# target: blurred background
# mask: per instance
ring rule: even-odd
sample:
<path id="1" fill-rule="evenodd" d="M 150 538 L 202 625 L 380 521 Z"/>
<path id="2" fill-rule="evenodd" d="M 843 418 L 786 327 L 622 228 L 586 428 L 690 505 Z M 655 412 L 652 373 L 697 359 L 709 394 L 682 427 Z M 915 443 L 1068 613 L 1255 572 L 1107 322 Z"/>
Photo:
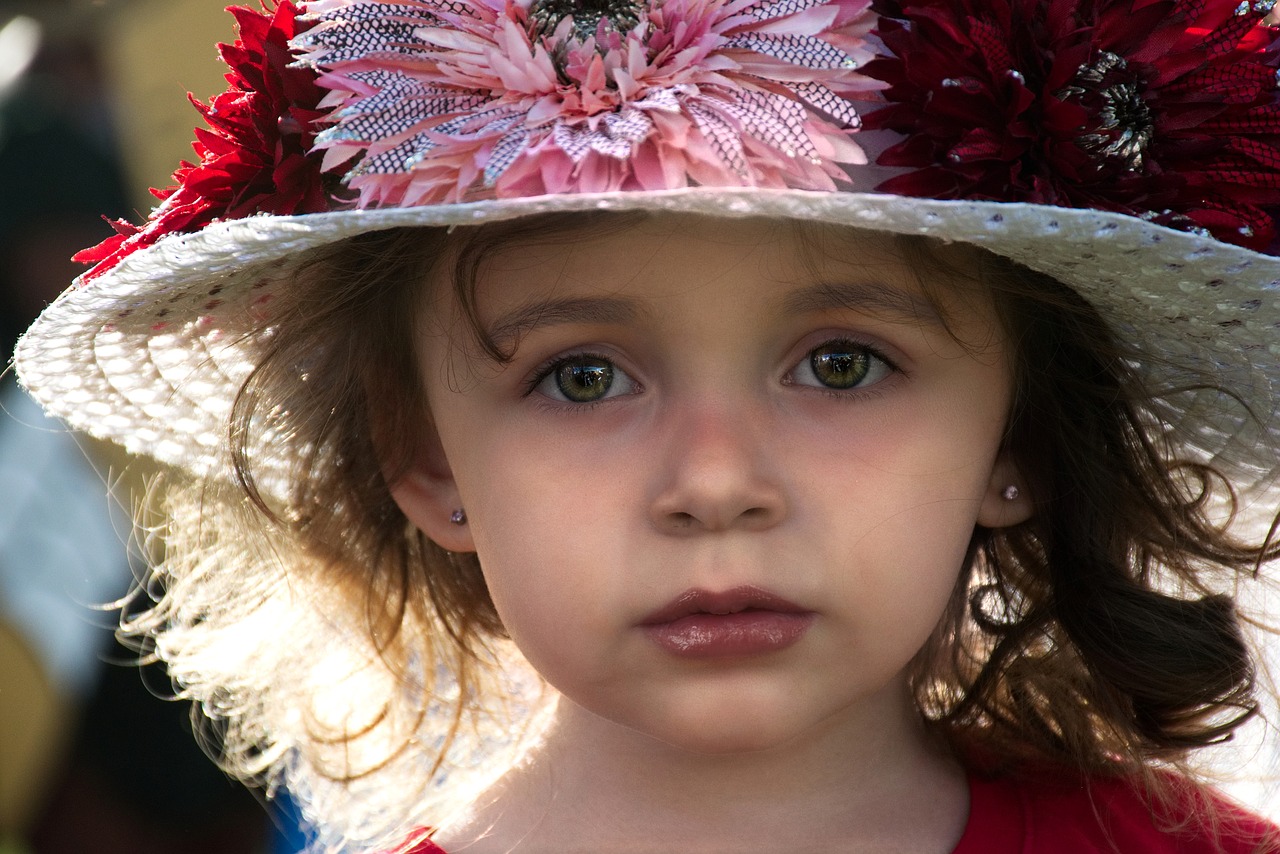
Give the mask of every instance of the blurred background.
<path id="1" fill-rule="evenodd" d="M 142 567 L 126 547 L 132 534 L 127 509 L 147 475 L 141 464 L 43 418 L 9 375 L 0 380 L 0 854 L 203 854 L 292 854 L 305 842 L 287 803 L 265 801 L 228 779 L 202 754 L 192 733 L 189 704 L 172 700 L 172 686 L 158 666 L 139 667 L 137 653 L 116 643 L 111 632 L 120 615 L 100 605 L 125 598 Z M 221 0 L 0 0 L 0 345 L 6 365 L 18 335 L 81 269 L 70 255 L 113 234 L 102 215 L 141 222 L 155 201 L 146 188 L 165 187 L 181 159 L 191 159 L 192 128 L 201 122 L 185 93 L 206 99 L 225 88 L 214 43 L 234 40 L 233 21 Z"/>

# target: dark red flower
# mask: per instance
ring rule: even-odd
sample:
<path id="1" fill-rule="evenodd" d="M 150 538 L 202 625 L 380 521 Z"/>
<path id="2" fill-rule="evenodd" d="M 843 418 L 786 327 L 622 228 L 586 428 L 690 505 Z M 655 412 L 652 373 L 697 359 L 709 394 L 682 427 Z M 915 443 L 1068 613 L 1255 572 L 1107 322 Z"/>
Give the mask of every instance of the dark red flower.
<path id="1" fill-rule="evenodd" d="M 1271 244 L 1276 229 L 1272 213 L 1280 204 L 1280 102 L 1277 95 L 1277 35 L 1263 20 L 1275 0 L 878 0 L 880 33 L 889 54 L 864 66 L 863 73 L 888 83 L 887 106 L 863 119 L 866 128 L 892 129 L 907 137 L 881 154 L 880 164 L 912 169 L 880 185 L 884 192 L 948 199 L 992 199 L 1118 211 L 1262 251 Z"/>
<path id="2" fill-rule="evenodd" d="M 238 6 L 227 9 L 237 20 L 239 36 L 234 45 L 219 44 L 220 56 L 229 67 L 227 91 L 214 97 L 208 105 L 190 97 L 209 127 L 197 129 L 194 147 L 199 164 L 184 163 L 174 174 L 175 186 L 151 192 L 162 201 L 142 227 L 122 221 L 111 222 L 119 234 L 74 256 L 77 262 L 97 264 L 84 277 L 85 281 L 106 272 L 134 251 L 153 244 L 168 234 L 195 232 L 217 219 L 236 219 L 256 213 L 288 214 L 320 212 L 331 208 L 331 197 L 321 173 L 320 155 L 309 156 L 315 134 L 313 123 L 323 115 L 316 107 L 323 95 L 311 70 L 290 67 L 289 41 L 298 34 L 298 9 L 292 0 L 281 0 L 269 8 L 265 0 L 261 10 Z"/>

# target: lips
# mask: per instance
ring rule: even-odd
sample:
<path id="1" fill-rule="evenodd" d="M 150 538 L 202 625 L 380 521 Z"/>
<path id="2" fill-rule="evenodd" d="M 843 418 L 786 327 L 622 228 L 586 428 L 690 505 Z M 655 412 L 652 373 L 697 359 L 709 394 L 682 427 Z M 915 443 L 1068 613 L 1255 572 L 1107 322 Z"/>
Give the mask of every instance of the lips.
<path id="1" fill-rule="evenodd" d="M 681 658 L 726 658 L 759 656 L 781 651 L 799 642 L 814 620 L 815 613 L 771 592 L 750 585 L 719 592 L 696 589 L 687 591 L 642 619 L 640 627 L 647 637 L 665 652 Z"/>

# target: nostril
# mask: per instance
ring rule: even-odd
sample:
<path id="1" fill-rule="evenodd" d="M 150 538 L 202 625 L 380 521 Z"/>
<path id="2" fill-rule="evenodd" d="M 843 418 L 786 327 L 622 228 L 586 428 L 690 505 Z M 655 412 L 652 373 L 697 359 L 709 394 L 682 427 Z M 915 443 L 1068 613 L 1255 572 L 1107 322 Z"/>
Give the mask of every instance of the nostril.
<path id="1" fill-rule="evenodd" d="M 712 530 L 741 525 L 744 529 L 753 530 L 767 528 L 776 522 L 779 517 L 776 511 L 766 506 L 753 506 L 735 514 L 721 518 L 713 513 L 708 513 L 705 517 L 695 512 L 679 511 L 671 511 L 662 516 L 663 522 L 668 530 L 685 531 L 696 528 Z"/>
<path id="2" fill-rule="evenodd" d="M 749 529 L 762 529 L 770 526 L 780 519 L 776 509 L 762 506 L 756 506 L 747 509 L 741 513 L 739 518 L 740 524 Z"/>
<path id="3" fill-rule="evenodd" d="M 786 515 L 786 502 L 782 488 L 760 470 L 759 466 L 750 460 L 705 453 L 694 458 L 682 459 L 669 475 L 669 481 L 652 497 L 648 513 L 651 524 L 658 530 L 681 534 L 697 531 L 721 531 L 737 527 L 755 531 L 764 530 L 780 522 Z"/>

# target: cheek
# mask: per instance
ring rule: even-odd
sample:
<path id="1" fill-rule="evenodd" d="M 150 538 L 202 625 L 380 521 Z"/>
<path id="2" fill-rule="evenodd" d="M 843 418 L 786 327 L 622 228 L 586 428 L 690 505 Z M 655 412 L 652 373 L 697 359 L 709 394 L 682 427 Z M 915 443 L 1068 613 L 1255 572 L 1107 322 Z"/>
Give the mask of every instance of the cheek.
<path id="1" fill-rule="evenodd" d="M 971 514 L 959 514 L 942 520 L 933 509 L 923 508 L 918 512 L 903 512 L 851 546 L 843 563 L 854 569 L 844 577 L 849 597 L 865 602 L 864 619 L 871 634 L 890 638 L 913 638 L 916 645 L 923 644 L 946 608 L 962 570 L 973 532 Z"/>
<path id="2" fill-rule="evenodd" d="M 961 571 L 991 477 L 1003 426 L 1002 418 L 965 419 L 940 416 L 892 420 L 893 429 L 870 428 L 851 437 L 838 463 L 825 454 L 826 467 L 804 463 L 816 476 L 820 498 L 814 501 L 817 517 L 814 535 L 824 531 L 835 550 L 827 556 L 831 565 L 847 568 L 840 576 L 844 601 L 866 603 L 860 618 L 871 634 L 896 643 L 923 643 L 946 608 Z"/>
<path id="3" fill-rule="evenodd" d="M 935 632 L 955 592 L 973 530 L 972 521 L 968 512 L 941 518 L 935 508 L 925 504 L 871 520 L 860 536 L 845 540 L 844 553 L 832 554 L 832 566 L 839 567 L 825 601 L 839 604 L 841 619 L 834 624 L 843 628 L 836 646 L 857 654 L 862 667 L 872 670 L 871 683 L 887 684 L 899 676 Z"/>
<path id="4" fill-rule="evenodd" d="M 593 467 L 547 451 L 545 442 L 523 442 L 509 435 L 500 441 L 486 442 L 484 466 L 466 466 L 467 475 L 459 484 L 467 504 L 469 523 L 492 600 L 509 634 L 535 666 L 554 681 L 554 674 L 571 660 L 584 659 L 573 666 L 585 667 L 586 652 L 602 638 L 608 638 L 626 591 L 622 576 L 619 496 L 625 491 L 614 474 L 604 479 Z M 593 477 L 579 476 L 578 467 L 590 469 Z"/>

